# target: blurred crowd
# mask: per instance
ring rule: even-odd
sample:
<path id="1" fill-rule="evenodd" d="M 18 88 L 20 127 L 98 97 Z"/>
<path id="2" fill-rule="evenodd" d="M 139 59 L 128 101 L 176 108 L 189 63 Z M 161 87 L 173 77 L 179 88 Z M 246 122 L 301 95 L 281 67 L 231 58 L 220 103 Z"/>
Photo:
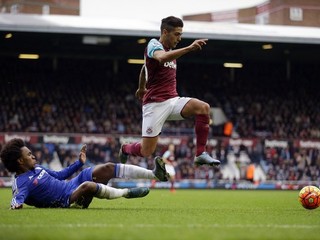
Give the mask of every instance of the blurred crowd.
<path id="1" fill-rule="evenodd" d="M 209 145 L 208 150 L 211 155 L 221 160 L 222 166 L 218 169 L 206 166 L 196 167 L 193 164 L 194 152 L 195 146 L 192 138 L 189 142 L 180 144 L 175 146 L 176 167 L 176 179 L 181 180 L 186 179 L 227 180 L 231 182 L 242 180 L 247 180 L 253 182 L 259 182 L 267 180 L 276 181 L 318 181 L 320 184 L 320 149 L 309 148 L 311 149 L 291 147 L 284 148 L 280 147 L 265 147 L 259 144 L 252 148 L 241 146 L 236 148 L 221 144 L 214 147 Z M 81 145 L 77 144 L 41 144 L 29 144 L 29 147 L 37 158 L 38 163 L 48 168 L 59 169 L 66 167 L 78 159 L 78 156 Z M 87 144 L 87 164 L 83 167 L 93 166 L 100 163 L 111 162 L 118 163 L 118 153 L 120 146 L 119 139 L 115 138 L 105 144 Z M 145 168 L 154 169 L 154 156 L 157 155 L 162 156 L 168 145 L 159 145 L 154 155 L 146 158 L 134 157 L 130 156 L 128 162 L 130 164 L 138 165 Z M 262 176 L 249 176 L 249 171 L 252 166 L 263 170 Z M 0 176 L 10 176 L 0 161 Z M 226 173 L 233 168 L 232 172 Z"/>
<path id="2" fill-rule="evenodd" d="M 1 84 L 0 93 L 0 132 L 40 132 L 126 134 L 140 134 L 141 124 L 141 102 L 134 97 L 138 84 L 138 77 L 139 67 L 128 67 L 115 73 L 111 63 L 103 62 L 95 65 L 80 61 L 76 63 L 71 62 L 61 63 L 58 71 L 52 71 L 46 64 L 25 68 L 18 66 L 9 72 L 5 71 L 7 62 L 2 64 L 3 68 L 0 77 Z M 236 80 L 231 78 L 228 70 L 199 65 L 195 71 L 185 71 L 194 67 L 184 63 L 184 71 L 178 72 L 178 85 L 180 96 L 192 96 L 206 101 L 213 107 L 220 107 L 232 123 L 235 131 L 241 137 L 262 137 L 283 138 L 320 139 L 320 85 L 316 83 L 317 76 L 305 77 L 315 72 L 307 69 L 288 80 L 276 72 L 266 77 L 263 69 L 259 69 L 260 73 L 248 72 L 244 76 L 240 75 Z M 167 122 L 164 131 L 173 134 L 189 134 L 193 132 L 193 122 L 191 121 Z M 221 134 L 217 130 L 214 134 Z"/>
<path id="3" fill-rule="evenodd" d="M 138 74 L 140 67 L 123 64 L 115 67 L 114 62 L 109 60 L 90 62 L 86 60 L 62 60 L 56 65 L 45 61 L 32 64 L 24 63 L 1 62 L 0 81 L 0 132 L 80 133 L 114 134 L 114 143 L 105 145 L 89 144 L 88 153 L 89 165 L 108 161 L 117 162 L 117 156 L 120 144 L 117 136 L 128 135 L 140 135 L 141 127 L 141 102 L 134 97 L 138 82 Z M 215 65 L 203 65 L 184 62 L 178 67 L 178 90 L 181 96 L 192 96 L 206 101 L 213 107 L 220 107 L 233 125 L 233 130 L 241 138 L 301 139 L 320 140 L 320 85 L 316 83 L 318 70 L 313 65 L 302 68 L 293 68 L 290 78 L 275 66 L 253 67 L 248 70 L 240 70 L 231 74 L 229 69 L 224 69 Z M 267 180 L 319 180 L 320 162 L 319 149 L 298 149 L 268 148 L 242 149 L 247 155 L 250 161 L 243 165 L 239 159 L 240 151 L 232 149 L 228 146 L 209 147 L 210 153 L 222 160 L 223 165 L 228 165 L 228 155 L 233 154 L 242 179 L 248 178 L 245 173 L 250 164 L 261 165 Z M 177 172 L 177 179 L 194 178 L 223 178 L 222 170 L 216 170 L 205 167 L 193 168 L 193 140 L 185 145 L 176 146 Z M 40 163 L 49 165 L 54 158 L 55 151 L 62 166 L 66 166 L 77 158 L 78 147 L 40 144 L 31 146 Z M 193 124 L 192 120 L 165 123 L 163 135 L 188 135 L 193 139 Z M 153 156 L 147 159 L 131 158 L 129 162 L 153 169 Z M 223 137 L 222 126 L 212 126 L 209 137 Z M 0 165 L 0 176 L 7 175 L 6 171 Z M 161 154 L 165 148 L 160 146 L 155 154 Z"/>

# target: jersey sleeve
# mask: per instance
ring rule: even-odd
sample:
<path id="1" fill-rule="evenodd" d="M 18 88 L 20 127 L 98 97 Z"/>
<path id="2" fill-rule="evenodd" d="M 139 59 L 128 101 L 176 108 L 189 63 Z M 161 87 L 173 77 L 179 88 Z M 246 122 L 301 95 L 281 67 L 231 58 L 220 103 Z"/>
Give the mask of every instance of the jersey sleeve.
<path id="1" fill-rule="evenodd" d="M 151 39 L 148 44 L 147 47 L 147 55 L 149 58 L 153 58 L 153 55 L 156 50 L 164 50 L 163 46 L 159 41 L 155 39 Z"/>
<path id="2" fill-rule="evenodd" d="M 70 177 L 71 176 L 80 169 L 83 165 L 83 163 L 81 161 L 77 160 L 66 168 L 60 171 L 54 171 L 49 169 L 45 169 L 48 173 L 49 174 L 54 177 L 60 180 L 64 180 Z"/>
<path id="3" fill-rule="evenodd" d="M 24 204 L 26 197 L 27 199 L 28 193 L 28 187 L 25 185 L 28 183 L 24 183 L 22 187 L 21 185 L 18 189 L 16 185 L 16 180 L 13 185 L 13 197 L 11 201 L 11 209 L 15 209 L 22 208 L 23 203 Z"/>

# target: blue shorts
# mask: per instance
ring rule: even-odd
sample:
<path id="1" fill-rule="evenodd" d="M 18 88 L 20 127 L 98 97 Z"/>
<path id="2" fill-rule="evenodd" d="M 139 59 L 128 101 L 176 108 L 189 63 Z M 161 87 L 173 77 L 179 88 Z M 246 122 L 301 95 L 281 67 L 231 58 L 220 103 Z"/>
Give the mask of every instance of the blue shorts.
<path id="1" fill-rule="evenodd" d="M 76 177 L 70 180 L 67 184 L 67 189 L 66 189 L 64 197 L 63 196 L 64 202 L 64 207 L 68 207 L 70 206 L 70 202 L 69 202 L 71 194 L 84 182 L 87 181 L 93 181 L 92 176 L 93 167 L 88 167 L 80 172 Z"/>

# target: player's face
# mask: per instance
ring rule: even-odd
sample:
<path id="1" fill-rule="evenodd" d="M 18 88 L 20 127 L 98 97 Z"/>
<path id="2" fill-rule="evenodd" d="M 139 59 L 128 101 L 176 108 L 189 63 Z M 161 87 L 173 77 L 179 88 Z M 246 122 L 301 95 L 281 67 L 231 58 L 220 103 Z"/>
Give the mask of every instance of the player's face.
<path id="1" fill-rule="evenodd" d="M 180 41 L 181 41 L 182 33 L 183 32 L 181 27 L 176 27 L 178 28 L 174 28 L 172 31 L 168 32 L 167 31 L 166 37 L 166 41 L 169 48 L 171 49 L 175 48 Z"/>
<path id="2" fill-rule="evenodd" d="M 22 156 L 19 160 L 19 161 L 23 168 L 31 170 L 32 169 L 34 169 L 37 162 L 35 157 L 32 153 L 31 150 L 26 147 L 22 147 L 21 150 Z"/>

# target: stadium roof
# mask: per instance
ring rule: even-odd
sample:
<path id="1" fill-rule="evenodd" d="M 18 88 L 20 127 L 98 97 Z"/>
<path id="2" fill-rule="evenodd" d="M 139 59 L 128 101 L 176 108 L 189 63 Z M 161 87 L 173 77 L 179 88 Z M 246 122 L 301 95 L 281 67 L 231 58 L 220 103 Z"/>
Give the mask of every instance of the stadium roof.
<path id="1" fill-rule="evenodd" d="M 59 48 L 56 46 L 61 46 L 61 53 L 73 55 L 77 53 L 81 55 L 85 42 L 84 37 L 97 37 L 97 39 L 87 39 L 91 45 L 105 45 L 105 50 L 110 47 L 108 53 L 113 54 L 125 54 L 133 56 L 141 56 L 143 48 L 132 45 L 138 39 L 142 37 L 158 37 L 160 33 L 159 22 L 120 18 L 102 18 L 71 16 L 16 14 L 0 14 L 0 31 L 4 34 L 8 32 L 13 32 L 17 34 L 13 44 L 7 42 L 2 45 L 6 48 L 0 54 L 1 55 L 9 55 L 15 51 L 40 51 L 52 45 L 55 50 L 59 52 Z M 318 58 L 320 51 L 320 28 L 306 27 L 260 25 L 246 24 L 224 23 L 201 22 L 185 21 L 184 33 L 183 37 L 191 42 L 195 38 L 207 38 L 215 41 L 212 47 L 208 46 L 210 52 L 216 57 L 226 58 L 230 57 L 235 59 L 247 56 L 251 54 L 258 58 L 278 59 L 280 55 L 288 55 L 289 52 L 292 57 L 301 60 L 302 55 L 310 60 Z M 273 43 L 277 44 L 276 52 L 271 54 L 266 54 L 261 51 L 261 43 Z M 91 47 L 92 52 L 88 50 L 92 54 L 99 53 L 97 47 Z M 50 49 L 46 49 L 46 54 L 50 55 Z M 107 52 L 102 51 L 103 55 Z M 70 49 L 69 53 L 66 51 Z"/>
<path id="2" fill-rule="evenodd" d="M 77 16 L 67 16 L 39 15 L 21 14 L 17 15 L 9 14 L 0 14 L 0 30 L 11 31 L 48 32 L 49 33 L 64 33 L 118 35 L 125 36 L 159 36 L 159 22 L 146 21 L 131 19 L 81 17 Z M 259 25 L 249 24 L 222 23 L 185 21 L 184 36 L 190 38 L 203 38 L 229 40 L 273 42 L 300 43 L 313 43 L 320 44 L 320 28 L 308 27 Z"/>

